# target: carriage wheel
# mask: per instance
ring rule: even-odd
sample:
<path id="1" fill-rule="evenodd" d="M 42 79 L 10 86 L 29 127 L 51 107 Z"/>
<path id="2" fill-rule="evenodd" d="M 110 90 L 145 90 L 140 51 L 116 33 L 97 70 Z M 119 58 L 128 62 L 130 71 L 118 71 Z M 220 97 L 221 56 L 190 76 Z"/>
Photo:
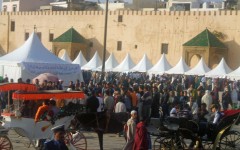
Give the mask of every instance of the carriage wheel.
<path id="1" fill-rule="evenodd" d="M 65 141 L 66 143 L 71 145 L 72 146 L 77 150 L 87 150 L 87 142 L 85 136 L 84 137 L 83 133 L 76 131 L 74 133 L 70 132 L 67 132 L 65 135 Z"/>
<path id="2" fill-rule="evenodd" d="M 163 137 L 159 136 L 154 140 L 153 150 L 160 150 L 162 145 L 162 143 L 161 143 L 163 139 Z"/>
<path id="3" fill-rule="evenodd" d="M 164 137 L 158 136 L 154 141 L 153 149 L 156 150 L 161 150 L 165 149 L 169 150 L 174 149 L 172 150 L 179 149 L 184 149 L 186 146 L 185 142 L 181 139 L 177 142 L 176 141 L 174 138 L 175 137 Z"/>
<path id="4" fill-rule="evenodd" d="M 0 136 L 0 150 L 13 150 L 12 144 L 10 140 L 7 136 L 3 135 L 5 136 Z"/>
<path id="5" fill-rule="evenodd" d="M 230 131 L 226 133 L 221 139 L 219 143 L 220 150 L 221 149 L 240 149 L 240 133 L 237 131 Z"/>
<path id="6" fill-rule="evenodd" d="M 208 141 L 204 142 L 202 146 L 203 146 L 204 149 L 208 150 L 209 148 L 209 150 L 212 149 L 213 149 L 213 143 L 211 141 Z"/>

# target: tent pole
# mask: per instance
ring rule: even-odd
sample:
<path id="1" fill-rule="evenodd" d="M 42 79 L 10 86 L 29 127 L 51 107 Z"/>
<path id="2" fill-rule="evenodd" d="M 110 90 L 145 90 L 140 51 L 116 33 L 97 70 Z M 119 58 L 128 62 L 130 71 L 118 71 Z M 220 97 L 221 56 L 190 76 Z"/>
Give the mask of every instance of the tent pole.
<path id="1" fill-rule="evenodd" d="M 8 91 L 8 110 L 10 113 L 10 91 Z"/>

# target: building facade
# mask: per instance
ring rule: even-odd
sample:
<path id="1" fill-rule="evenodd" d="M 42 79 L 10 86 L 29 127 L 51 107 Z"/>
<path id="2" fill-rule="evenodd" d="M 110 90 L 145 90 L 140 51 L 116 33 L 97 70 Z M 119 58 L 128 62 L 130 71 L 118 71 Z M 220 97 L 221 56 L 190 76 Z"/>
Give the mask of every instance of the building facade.
<path id="1" fill-rule="evenodd" d="M 40 6 L 44 5 L 48 5 L 55 0 L 2 0 L 2 6 L 1 4 L 2 11 L 12 12 L 23 11 L 34 11 L 39 9 L 40 7 Z"/>
<path id="2" fill-rule="evenodd" d="M 107 38 L 107 58 L 112 51 L 120 63 L 128 52 L 136 64 L 145 53 L 154 65 L 164 52 L 171 65 L 175 65 L 183 54 L 183 44 L 185 43 L 200 33 L 207 28 L 211 32 L 216 34 L 226 46 L 228 50 L 227 57 L 229 66 L 233 69 L 235 69 L 240 66 L 240 61 L 239 57 L 240 53 L 240 12 L 236 11 L 181 11 L 177 12 L 173 11 L 130 11 L 124 10 L 120 11 L 109 11 Z M 92 57 L 95 51 L 97 50 L 102 58 L 104 34 L 104 11 L 72 11 L 40 12 L 36 11 L 34 12 L 14 12 L 9 13 L 5 12 L 0 12 L 0 53 L 3 54 L 10 52 L 22 45 L 29 35 L 35 29 L 44 45 L 51 51 L 61 51 L 53 47 L 52 40 L 64 33 L 72 27 L 88 41 L 87 46 L 88 55 L 86 57 L 87 61 Z M 74 55 L 70 58 L 75 59 Z M 80 48 L 75 50 L 80 51 Z"/>
<path id="3" fill-rule="evenodd" d="M 166 6 L 168 10 L 177 11 L 192 11 L 196 10 L 201 11 L 210 11 L 224 9 L 225 5 L 225 3 L 220 1 L 209 1 L 193 0 L 169 0 L 169 1 L 165 3 L 167 4 Z"/>

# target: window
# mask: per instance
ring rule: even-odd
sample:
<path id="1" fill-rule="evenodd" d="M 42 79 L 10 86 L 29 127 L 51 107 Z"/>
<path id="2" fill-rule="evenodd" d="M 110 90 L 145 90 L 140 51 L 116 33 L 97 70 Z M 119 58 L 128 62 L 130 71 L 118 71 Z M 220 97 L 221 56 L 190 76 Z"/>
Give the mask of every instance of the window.
<path id="1" fill-rule="evenodd" d="M 7 6 L 5 4 L 3 7 L 3 11 L 6 12 L 7 10 Z"/>
<path id="2" fill-rule="evenodd" d="M 13 5 L 12 11 L 15 12 L 17 11 L 17 5 Z"/>
<path id="3" fill-rule="evenodd" d="M 11 31 L 14 32 L 15 30 L 15 21 L 11 21 L 10 25 L 11 27 Z"/>
<path id="4" fill-rule="evenodd" d="M 37 32 L 37 35 L 40 41 L 41 41 L 41 32 Z"/>
<path id="5" fill-rule="evenodd" d="M 49 33 L 49 42 L 52 42 L 54 38 L 54 34 L 53 33 Z"/>
<path id="6" fill-rule="evenodd" d="M 118 15 L 118 22 L 123 22 L 123 16 L 122 15 Z"/>
<path id="7" fill-rule="evenodd" d="M 168 54 L 168 44 L 166 43 L 162 43 L 161 48 L 161 54 Z"/>
<path id="8" fill-rule="evenodd" d="M 29 32 L 25 32 L 25 38 L 24 36 L 25 40 L 26 41 L 29 37 Z"/>
<path id="9" fill-rule="evenodd" d="M 122 41 L 117 41 L 117 50 L 120 51 L 122 50 Z"/>

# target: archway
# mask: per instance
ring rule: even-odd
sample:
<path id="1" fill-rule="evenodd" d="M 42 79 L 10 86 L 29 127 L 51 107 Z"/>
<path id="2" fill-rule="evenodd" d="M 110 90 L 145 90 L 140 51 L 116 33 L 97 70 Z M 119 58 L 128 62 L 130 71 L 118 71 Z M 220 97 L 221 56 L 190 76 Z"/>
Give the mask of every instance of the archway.
<path id="1" fill-rule="evenodd" d="M 190 64 L 189 62 L 190 68 L 191 68 L 195 67 L 197 63 L 198 63 L 201 58 L 202 57 L 198 54 L 196 54 L 192 56 L 190 60 Z"/>
<path id="2" fill-rule="evenodd" d="M 212 62 L 211 60 L 212 64 L 211 62 L 211 68 L 213 69 L 218 65 L 220 61 L 220 57 L 216 55 L 212 58 Z"/>
<path id="3" fill-rule="evenodd" d="M 75 60 L 78 55 L 80 51 L 78 50 L 75 51 L 71 53 L 73 53 L 73 60 Z M 83 53 L 83 52 L 82 51 L 82 53 Z"/>
<path id="4" fill-rule="evenodd" d="M 61 51 L 60 49 L 57 55 L 60 59 L 61 58 L 65 52 L 66 50 L 65 49 L 61 49 Z"/>

